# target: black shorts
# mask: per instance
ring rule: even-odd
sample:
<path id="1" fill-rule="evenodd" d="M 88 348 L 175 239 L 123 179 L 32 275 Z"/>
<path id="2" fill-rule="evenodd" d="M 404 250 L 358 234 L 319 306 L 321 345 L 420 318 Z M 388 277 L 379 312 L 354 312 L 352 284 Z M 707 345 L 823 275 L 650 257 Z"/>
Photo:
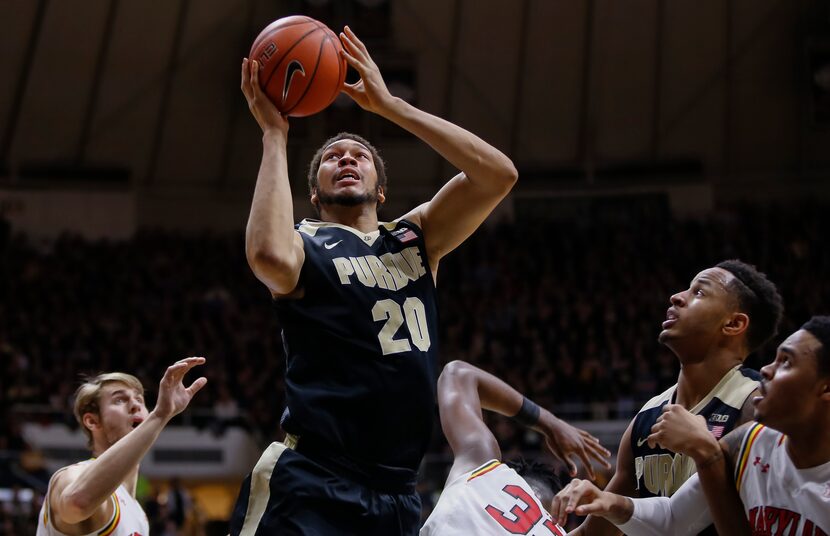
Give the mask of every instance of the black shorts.
<path id="1" fill-rule="evenodd" d="M 419 532 L 421 500 L 416 492 L 400 494 L 383 493 L 344 477 L 283 444 L 274 442 L 267 448 L 249 476 L 244 481 L 230 521 L 230 536 L 302 535 L 307 536 L 350 535 L 415 536 Z"/>

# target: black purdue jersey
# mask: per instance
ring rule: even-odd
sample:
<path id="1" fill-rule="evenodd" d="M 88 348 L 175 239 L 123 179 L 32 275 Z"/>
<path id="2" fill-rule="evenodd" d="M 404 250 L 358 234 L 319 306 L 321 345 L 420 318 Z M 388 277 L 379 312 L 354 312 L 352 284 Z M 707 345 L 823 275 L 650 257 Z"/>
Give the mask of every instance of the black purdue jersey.
<path id="1" fill-rule="evenodd" d="M 659 447 L 651 449 L 646 440 L 651 433 L 651 429 L 662 412 L 662 407 L 669 403 L 675 403 L 677 384 L 655 397 L 645 405 L 635 417 L 630 439 L 635 466 L 636 488 L 640 497 L 671 496 L 695 471 L 694 461 L 688 457 Z M 757 371 L 741 366 L 737 366 L 726 374 L 707 396 L 689 412 L 705 417 L 709 429 L 718 439 L 730 432 L 739 424 L 742 408 L 746 400 L 757 387 L 761 376 Z M 700 534 L 717 534 L 713 526 Z"/>
<path id="2" fill-rule="evenodd" d="M 631 447 L 635 463 L 636 488 L 640 497 L 671 496 L 695 471 L 694 461 L 689 458 L 658 447 L 653 449 L 648 446 L 646 439 L 651 433 L 651 429 L 662 412 L 663 406 L 669 403 L 675 403 L 677 384 L 645 404 L 635 418 L 631 433 Z M 704 399 L 689 411 L 706 418 L 708 428 L 718 439 L 736 427 L 740 418 L 742 408 L 747 398 L 758 386 L 760 375 L 757 371 L 741 366 L 737 366 L 728 372 Z"/>
<path id="3" fill-rule="evenodd" d="M 296 227 L 303 241 L 305 257 L 296 291 L 289 297 L 275 299 L 287 358 L 286 381 L 287 416 L 282 425 L 287 432 L 300 436 L 300 447 L 304 437 L 311 437 L 358 466 L 415 473 L 428 444 L 435 416 L 435 396 L 438 317 L 435 286 L 430 270 L 421 229 L 407 220 L 379 224 L 378 230 L 368 234 L 342 225 L 305 219 Z"/>

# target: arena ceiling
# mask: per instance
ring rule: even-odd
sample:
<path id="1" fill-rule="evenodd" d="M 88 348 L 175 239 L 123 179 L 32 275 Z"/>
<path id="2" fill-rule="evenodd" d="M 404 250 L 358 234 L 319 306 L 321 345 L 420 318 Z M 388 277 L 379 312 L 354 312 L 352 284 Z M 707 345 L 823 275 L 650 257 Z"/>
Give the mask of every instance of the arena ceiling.
<path id="1" fill-rule="evenodd" d="M 527 176 L 583 178 L 596 170 L 678 165 L 711 176 L 798 168 L 806 162 L 827 163 L 827 131 L 813 128 L 805 52 L 823 31 L 804 24 L 821 2 L 778 0 L 252 0 L 13 0 L 0 3 L 0 181 L 7 186 L 89 179 L 151 191 L 197 190 L 207 195 L 249 192 L 259 163 L 260 135 L 239 90 L 240 62 L 259 30 L 275 18 L 300 12 L 316 16 L 337 30 L 346 22 L 364 36 L 395 89 L 421 107 L 467 127 L 510 154 Z M 310 152 L 328 135 L 347 127 L 379 141 L 402 190 L 443 180 L 449 171 L 432 152 L 384 122 L 361 113 L 344 97 L 323 114 L 291 121 L 291 173 L 300 188 Z"/>

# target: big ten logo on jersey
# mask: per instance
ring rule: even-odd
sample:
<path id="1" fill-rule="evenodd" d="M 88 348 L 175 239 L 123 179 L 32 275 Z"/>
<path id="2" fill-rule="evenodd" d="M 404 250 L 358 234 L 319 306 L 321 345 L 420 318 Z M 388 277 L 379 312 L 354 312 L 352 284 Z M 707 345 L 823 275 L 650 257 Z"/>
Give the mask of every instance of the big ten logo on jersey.
<path id="1" fill-rule="evenodd" d="M 332 259 L 341 284 L 350 285 L 354 279 L 366 287 L 397 291 L 402 289 L 426 274 L 426 269 L 417 247 L 409 247 L 397 253 L 387 253 L 380 256 L 369 255 L 358 257 L 340 257 Z M 410 295 L 401 303 L 390 298 L 378 300 L 370 311 L 375 322 L 384 322 L 377 336 L 383 355 L 387 355 L 411 351 L 413 345 L 419 350 L 425 352 L 430 348 L 431 342 L 427 322 L 427 316 L 424 304 L 419 298 Z M 410 336 L 397 337 L 397 333 L 405 321 Z"/>
<path id="2" fill-rule="evenodd" d="M 679 454 L 670 455 L 664 453 L 635 458 L 635 475 L 637 483 L 636 489 L 640 491 L 641 479 L 646 489 L 651 493 L 658 496 L 671 496 L 689 477 L 694 472 L 692 460 Z"/>
<path id="3" fill-rule="evenodd" d="M 750 509 L 748 513 L 748 519 L 754 535 L 819 536 L 828 536 L 825 532 L 812 521 L 804 518 L 804 525 L 801 531 L 797 531 L 802 521 L 802 514 L 783 508 L 768 506 L 759 506 Z"/>
<path id="4" fill-rule="evenodd" d="M 532 536 L 562 536 L 566 534 L 555 524 L 547 513 L 542 511 L 538 503 L 530 493 L 518 485 L 508 484 L 502 490 L 503 492 L 516 500 L 515 504 L 506 512 L 492 505 L 487 505 L 484 510 L 503 528 L 510 534 Z"/>

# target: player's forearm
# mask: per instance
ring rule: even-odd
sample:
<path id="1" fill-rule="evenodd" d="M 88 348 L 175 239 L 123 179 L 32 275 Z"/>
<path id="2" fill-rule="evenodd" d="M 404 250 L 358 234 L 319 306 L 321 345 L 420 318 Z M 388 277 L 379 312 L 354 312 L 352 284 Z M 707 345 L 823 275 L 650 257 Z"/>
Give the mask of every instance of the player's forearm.
<path id="1" fill-rule="evenodd" d="M 697 474 L 718 533 L 739 536 L 749 536 L 751 531 L 742 503 L 731 477 L 731 471 L 721 450 L 718 445 L 717 452 L 710 452 L 708 458 L 696 459 Z"/>
<path id="2" fill-rule="evenodd" d="M 468 374 L 474 383 L 480 402 L 480 407 L 509 417 L 515 416 L 522 406 L 524 396 L 500 379 L 478 368 L 463 362 L 456 362 L 464 374 Z"/>
<path id="3" fill-rule="evenodd" d="M 93 463 L 88 464 L 72 483 L 67 485 L 61 494 L 61 518 L 68 523 L 76 523 L 88 518 L 112 495 L 121 483 L 135 470 L 158 437 L 168 420 L 151 412 L 147 419 L 136 428 L 97 457 Z"/>
<path id="4" fill-rule="evenodd" d="M 397 97 L 390 106 L 381 113 L 382 116 L 410 132 L 425 142 L 455 167 L 465 173 L 469 180 L 478 183 L 480 187 L 504 193 L 511 189 L 517 178 L 517 172 L 511 160 L 503 153 L 474 134 L 452 123 L 414 107 Z"/>
<path id="5" fill-rule="evenodd" d="M 266 132 L 263 136 L 263 156 L 256 184 L 246 231 L 246 253 L 252 266 L 264 260 L 272 262 L 289 261 L 294 238 L 293 203 L 288 176 L 286 154 L 286 140 L 281 132 Z"/>
<path id="6" fill-rule="evenodd" d="M 671 498 L 659 497 L 632 499 L 633 511 L 629 521 L 617 525 L 626 534 L 632 536 L 662 536 L 666 534 L 685 535 L 695 535 L 712 523 L 711 513 L 707 507 L 705 496 L 695 475 L 679 488 Z"/>

